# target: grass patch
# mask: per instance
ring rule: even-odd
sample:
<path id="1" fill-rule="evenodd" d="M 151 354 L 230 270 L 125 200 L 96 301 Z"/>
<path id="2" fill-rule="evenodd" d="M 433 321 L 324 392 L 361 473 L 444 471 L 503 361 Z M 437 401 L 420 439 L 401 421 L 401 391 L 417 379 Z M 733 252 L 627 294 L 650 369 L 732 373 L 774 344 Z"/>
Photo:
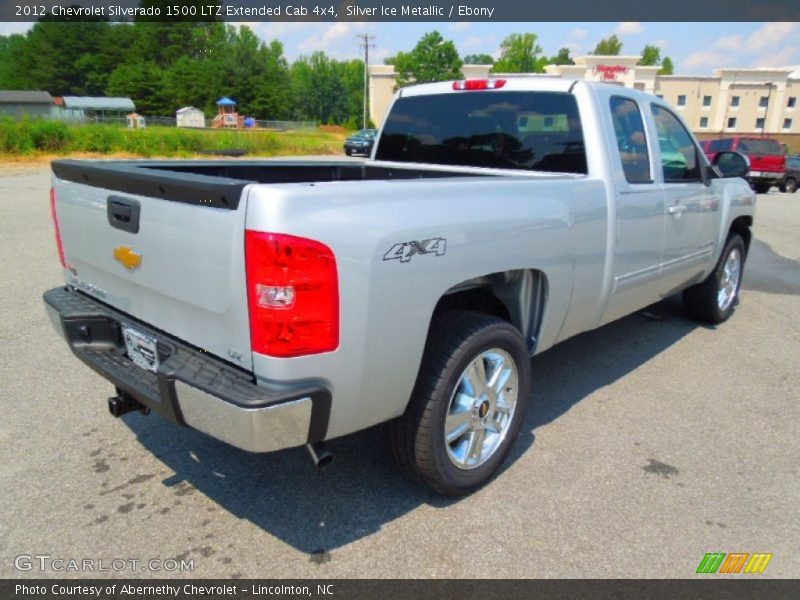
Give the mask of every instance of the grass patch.
<path id="1" fill-rule="evenodd" d="M 346 133 L 337 131 L 307 130 L 282 132 L 253 130 L 198 130 L 153 126 L 138 131 L 119 126 L 98 124 L 73 125 L 58 121 L 32 120 L 16 121 L 5 119 L 0 122 L 0 157 L 35 157 L 39 155 L 64 155 L 75 153 L 127 154 L 144 157 L 183 157 L 197 155 L 209 151 L 246 149 L 250 156 L 304 155 L 315 154 L 340 154 Z"/>

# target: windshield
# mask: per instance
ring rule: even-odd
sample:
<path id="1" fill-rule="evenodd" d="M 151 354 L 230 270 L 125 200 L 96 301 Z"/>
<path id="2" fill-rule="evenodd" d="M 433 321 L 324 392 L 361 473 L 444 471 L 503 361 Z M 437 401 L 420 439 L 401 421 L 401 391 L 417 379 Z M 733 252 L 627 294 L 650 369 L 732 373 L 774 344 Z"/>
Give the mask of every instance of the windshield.
<path id="1" fill-rule="evenodd" d="M 378 160 L 579 173 L 587 173 L 584 143 L 576 101 L 572 94 L 545 92 L 494 92 L 488 91 L 406 97 L 396 101 L 385 124 L 376 156 Z"/>
<path id="2" fill-rule="evenodd" d="M 775 140 L 769 139 L 741 139 L 738 148 L 740 152 L 758 154 L 783 155 L 783 150 L 779 143 Z"/>

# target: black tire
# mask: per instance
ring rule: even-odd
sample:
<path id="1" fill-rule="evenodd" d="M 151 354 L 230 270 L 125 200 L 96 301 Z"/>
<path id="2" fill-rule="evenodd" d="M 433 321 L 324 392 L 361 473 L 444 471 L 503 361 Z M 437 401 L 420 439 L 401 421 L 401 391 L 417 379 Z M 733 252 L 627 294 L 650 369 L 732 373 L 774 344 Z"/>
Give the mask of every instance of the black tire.
<path id="1" fill-rule="evenodd" d="M 761 194 L 766 194 L 771 189 L 772 185 L 764 183 L 755 183 L 752 187 L 756 193 Z"/>
<path id="2" fill-rule="evenodd" d="M 530 356 L 524 340 L 517 329 L 502 319 L 476 312 L 459 310 L 444 313 L 434 318 L 426 345 L 417 380 L 408 406 L 403 416 L 389 423 L 389 446 L 396 465 L 407 475 L 443 495 L 456 496 L 470 493 L 488 481 L 496 472 L 508 454 L 523 425 L 530 392 Z M 508 425 L 505 436 L 485 462 L 468 470 L 457 467 L 449 457 L 444 434 L 444 427 L 451 396 L 465 369 L 482 353 L 495 347 L 503 350 L 512 360 L 517 372 L 517 403 Z"/>
<path id="3" fill-rule="evenodd" d="M 345 154 L 348 156 L 351 156 L 352 154 L 351 150 L 346 148 L 345 150 Z"/>
<path id="4" fill-rule="evenodd" d="M 797 190 L 797 182 L 794 178 L 790 178 L 785 181 L 784 188 L 785 193 L 795 193 Z"/>
<path id="5" fill-rule="evenodd" d="M 741 236 L 732 232 L 728 237 L 720 258 L 714 269 L 704 281 L 683 291 L 683 299 L 684 305 L 689 315 L 698 320 L 712 324 L 718 324 L 724 322 L 732 315 L 738 302 L 738 297 L 741 284 L 746 256 L 745 244 Z M 720 291 L 724 266 L 730 255 L 734 250 L 738 250 L 741 260 L 740 272 L 733 299 L 727 307 L 722 309 L 718 301 L 718 295 Z"/>

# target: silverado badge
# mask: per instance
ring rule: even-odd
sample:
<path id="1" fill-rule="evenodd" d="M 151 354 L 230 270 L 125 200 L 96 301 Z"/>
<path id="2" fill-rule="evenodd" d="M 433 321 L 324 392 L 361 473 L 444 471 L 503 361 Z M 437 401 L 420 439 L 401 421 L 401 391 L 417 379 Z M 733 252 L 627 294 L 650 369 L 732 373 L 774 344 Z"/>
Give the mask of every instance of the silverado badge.
<path id="1" fill-rule="evenodd" d="M 131 270 L 138 268 L 141 264 L 142 258 L 141 254 L 137 253 L 130 246 L 119 246 L 114 249 L 114 253 L 113 255 L 115 259 L 128 269 Z"/>

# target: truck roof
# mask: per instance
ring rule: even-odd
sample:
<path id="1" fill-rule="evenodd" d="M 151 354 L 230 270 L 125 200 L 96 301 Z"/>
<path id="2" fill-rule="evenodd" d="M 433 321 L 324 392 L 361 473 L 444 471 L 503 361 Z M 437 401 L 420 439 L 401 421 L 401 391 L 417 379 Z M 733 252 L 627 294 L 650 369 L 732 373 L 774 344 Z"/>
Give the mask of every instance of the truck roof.
<path id="1" fill-rule="evenodd" d="M 499 76 L 488 78 L 498 80 L 504 79 L 506 83 L 501 90 L 508 91 L 542 91 L 567 92 L 577 80 L 546 76 L 528 77 L 508 77 Z M 454 92 L 453 86 L 454 80 L 415 85 L 399 89 L 398 97 L 404 97 L 448 93 Z M 488 79 L 486 78 L 475 78 L 479 79 Z"/>
<path id="2" fill-rule="evenodd" d="M 607 88 L 612 86 L 622 94 L 632 97 L 645 97 L 654 101 L 657 97 L 646 92 L 611 83 L 544 75 L 520 77 L 515 75 L 505 76 L 500 73 L 496 76 L 487 78 L 467 78 L 471 79 L 483 79 L 506 80 L 500 91 L 533 91 L 556 92 L 568 92 L 576 85 L 597 88 Z M 399 89 L 396 97 L 406 97 L 450 93 L 463 93 L 453 88 L 453 83 L 460 80 L 451 80 L 447 81 L 415 85 Z"/>

